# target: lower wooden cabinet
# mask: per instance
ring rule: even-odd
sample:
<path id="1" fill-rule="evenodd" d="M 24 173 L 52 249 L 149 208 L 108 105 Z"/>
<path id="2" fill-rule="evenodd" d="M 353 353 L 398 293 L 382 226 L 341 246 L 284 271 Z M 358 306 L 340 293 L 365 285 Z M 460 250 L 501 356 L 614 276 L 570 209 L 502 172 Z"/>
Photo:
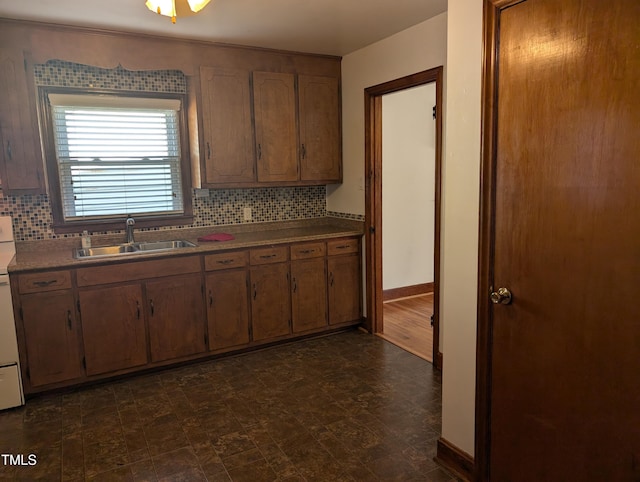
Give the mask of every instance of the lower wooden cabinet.
<path id="1" fill-rule="evenodd" d="M 253 341 L 261 341 L 285 336 L 291 333 L 290 327 L 291 317 L 289 274 L 289 265 L 285 263 L 278 263 L 251 267 L 250 273 L 251 283 L 251 305 Z"/>
<path id="2" fill-rule="evenodd" d="M 352 254 L 341 256 L 330 256 L 327 261 L 328 265 L 328 289 L 329 311 L 329 324 L 333 325 L 361 319 L 361 306 L 360 299 L 361 285 L 360 258 L 359 254 Z"/>
<path id="3" fill-rule="evenodd" d="M 246 269 L 226 270 L 208 273 L 206 279 L 206 298 L 208 319 L 209 341 L 210 350 L 214 350 L 243 345 L 249 343 L 249 316 L 248 277 Z"/>
<path id="4" fill-rule="evenodd" d="M 232 351 L 312 333 L 349 326 L 361 320 L 360 240 L 353 236 L 324 241 L 313 241 L 219 252 L 210 254 L 78 267 L 74 270 L 34 271 L 18 275 L 13 290 L 17 297 L 16 320 L 22 323 L 17 329 L 24 369 L 29 379 L 25 386 L 26 394 L 167 364 L 174 360 L 194 359 L 215 351 Z"/>
<path id="5" fill-rule="evenodd" d="M 142 295 L 142 287 L 138 284 L 130 284 L 107 287 L 99 287 L 80 291 L 79 296 L 86 367 L 86 373 L 90 376 L 141 366 L 147 364 L 146 332 L 144 318 L 144 303 Z"/>
<path id="6" fill-rule="evenodd" d="M 162 361 L 192 355 L 206 351 L 206 338 L 204 318 L 203 289 L 201 274 L 193 275 L 172 277 L 146 282 L 146 309 L 148 320 L 150 347 L 150 356 L 152 362 Z"/>
<path id="7" fill-rule="evenodd" d="M 292 327 L 294 334 L 321 328 L 327 325 L 327 278 L 324 258 L 317 258 L 294 261 L 291 262 L 292 321 Z"/>
<path id="8" fill-rule="evenodd" d="M 28 294 L 20 296 L 21 316 L 23 325 L 30 386 L 34 387 L 77 379 L 83 376 L 80 348 L 79 333 L 73 293 L 69 290 Z"/>

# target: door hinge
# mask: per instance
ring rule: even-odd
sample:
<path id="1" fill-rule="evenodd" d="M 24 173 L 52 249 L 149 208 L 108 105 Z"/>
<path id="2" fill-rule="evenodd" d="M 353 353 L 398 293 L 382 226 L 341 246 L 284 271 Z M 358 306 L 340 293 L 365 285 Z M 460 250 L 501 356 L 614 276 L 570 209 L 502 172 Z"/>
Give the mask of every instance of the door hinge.
<path id="1" fill-rule="evenodd" d="M 433 119 L 435 120 L 437 116 L 436 114 L 437 110 L 435 104 L 433 107 Z"/>
<path id="2" fill-rule="evenodd" d="M 374 226 L 370 226 L 369 229 L 370 234 L 374 234 L 375 232 L 375 228 Z"/>
<path id="3" fill-rule="evenodd" d="M 434 327 L 434 315 L 432 314 L 430 318 L 430 323 L 431 327 Z"/>

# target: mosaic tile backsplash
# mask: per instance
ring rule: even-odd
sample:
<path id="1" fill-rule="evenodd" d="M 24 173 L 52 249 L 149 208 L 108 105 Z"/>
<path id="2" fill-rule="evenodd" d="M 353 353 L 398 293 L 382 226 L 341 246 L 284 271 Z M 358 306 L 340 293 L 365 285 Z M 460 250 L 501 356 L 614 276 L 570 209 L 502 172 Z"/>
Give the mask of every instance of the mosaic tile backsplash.
<path id="1" fill-rule="evenodd" d="M 198 197 L 192 192 L 194 224 L 180 227 L 186 228 L 243 223 L 243 211 L 245 207 L 252 207 L 252 223 L 314 218 L 326 216 L 326 189 L 323 185 L 310 187 L 237 189 L 209 190 L 209 197 Z M 106 69 L 54 60 L 34 67 L 36 84 L 41 85 L 152 92 L 173 92 L 184 93 L 186 89 L 186 78 L 181 71 L 153 71 L 133 72 L 122 68 Z M 52 218 L 48 195 L 6 196 L 0 193 L 0 215 L 13 217 L 15 241 L 28 241 L 76 237 L 81 234 L 55 234 L 51 228 Z M 99 234 L 115 234 L 122 231 L 108 231 Z M 176 227 L 168 227 L 163 229 L 176 229 Z"/>
<path id="2" fill-rule="evenodd" d="M 244 207 L 252 207 L 252 223 L 326 217 L 325 186 L 313 186 L 311 187 L 238 189 L 210 190 L 209 197 L 199 198 L 193 193 L 193 209 L 194 221 L 191 225 L 156 228 L 162 230 L 246 223 L 242 220 Z M 51 227 L 52 219 L 48 195 L 5 196 L 0 195 L 0 216 L 12 216 L 16 241 L 29 241 L 77 237 L 81 234 L 56 234 Z M 124 231 L 104 231 L 91 234 L 116 234 Z M 140 228 L 139 231 L 145 231 L 150 229 Z"/>

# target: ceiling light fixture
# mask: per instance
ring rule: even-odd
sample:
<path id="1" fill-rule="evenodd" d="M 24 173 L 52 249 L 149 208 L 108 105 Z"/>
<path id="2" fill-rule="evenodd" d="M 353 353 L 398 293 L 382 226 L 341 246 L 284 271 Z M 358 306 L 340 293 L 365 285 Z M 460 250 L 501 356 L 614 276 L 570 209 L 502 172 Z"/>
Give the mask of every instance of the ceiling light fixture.
<path id="1" fill-rule="evenodd" d="M 172 23 L 176 24 L 176 17 L 181 16 L 179 17 L 194 15 L 203 9 L 211 0 L 147 0 L 145 5 L 146 5 L 148 9 L 158 14 L 171 17 Z"/>

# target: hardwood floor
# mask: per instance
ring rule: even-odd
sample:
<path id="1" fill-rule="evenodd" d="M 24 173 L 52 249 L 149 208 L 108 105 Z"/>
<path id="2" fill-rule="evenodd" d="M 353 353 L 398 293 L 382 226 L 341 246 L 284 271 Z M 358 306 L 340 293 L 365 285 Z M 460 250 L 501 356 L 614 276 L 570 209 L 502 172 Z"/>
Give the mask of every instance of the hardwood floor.
<path id="1" fill-rule="evenodd" d="M 433 346 L 433 329 L 430 323 L 430 318 L 433 313 L 433 293 L 420 295 L 388 301 L 383 304 L 383 332 L 379 335 L 386 340 L 428 361 L 433 362 L 432 350 Z"/>

